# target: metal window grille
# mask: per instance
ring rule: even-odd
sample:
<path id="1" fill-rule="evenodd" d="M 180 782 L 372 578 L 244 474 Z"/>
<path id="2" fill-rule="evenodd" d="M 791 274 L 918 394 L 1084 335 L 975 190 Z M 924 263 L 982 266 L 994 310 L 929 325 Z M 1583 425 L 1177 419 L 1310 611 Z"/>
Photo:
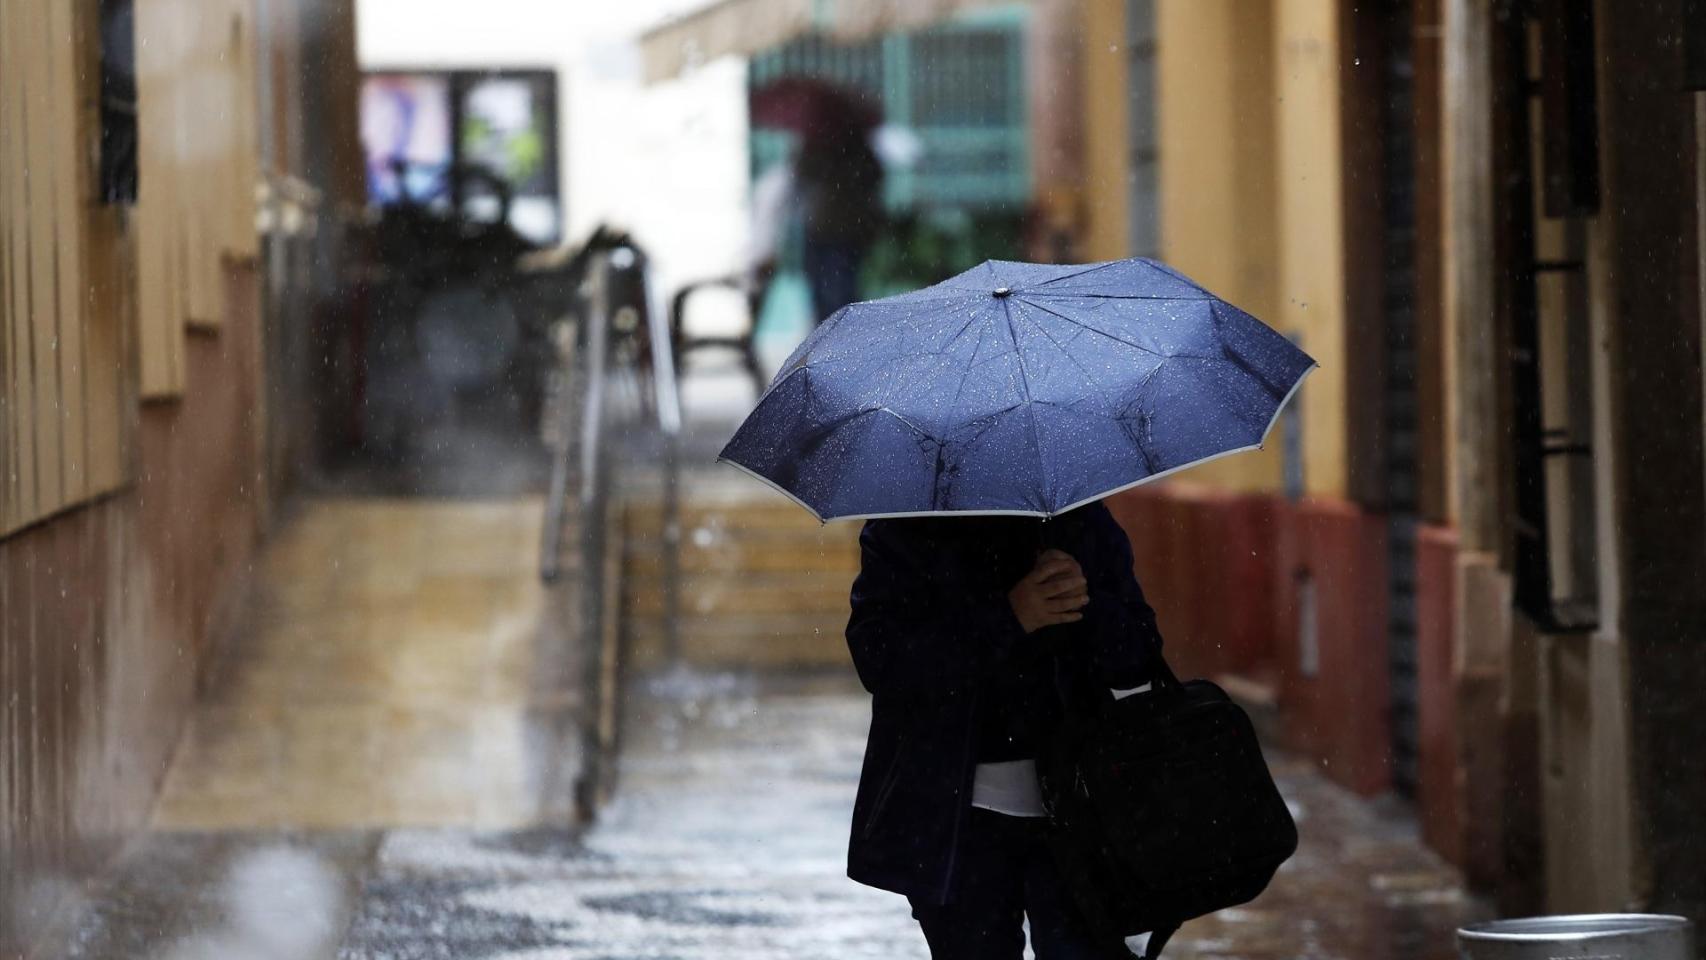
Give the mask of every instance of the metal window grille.
<path id="1" fill-rule="evenodd" d="M 138 196 L 137 113 L 137 94 L 134 25 L 134 0 L 100 0 L 100 94 L 99 197 L 104 204 L 135 205 Z"/>
<path id="2" fill-rule="evenodd" d="M 1393 786 L 1401 796 L 1415 794 L 1420 743 L 1416 581 L 1416 549 L 1419 500 L 1416 327 L 1416 168 L 1414 7 L 1408 0 L 1395 0 L 1385 8 L 1382 115 L 1383 137 L 1384 292 L 1385 364 L 1383 415 L 1388 546 L 1388 652 Z"/>
<path id="3" fill-rule="evenodd" d="M 1503 135 L 1508 145 L 1507 211 L 1511 326 L 1510 374 L 1514 428 L 1514 587 L 1516 607 L 1547 631 L 1591 630 L 1598 622 L 1597 540 L 1591 423 L 1592 391 L 1585 220 L 1599 205 L 1592 0 L 1542 0 L 1506 5 L 1503 55 L 1509 88 Z"/>
<path id="4" fill-rule="evenodd" d="M 921 159 L 911 168 L 891 171 L 885 179 L 885 203 L 893 213 L 928 208 L 1019 209 L 1029 203 L 1031 191 L 1027 104 L 1024 77 L 1023 37 L 1026 13 L 1023 7 L 1003 8 L 912 33 L 901 33 L 855 44 L 839 44 L 821 36 L 806 36 L 751 58 L 748 81 L 755 87 L 785 75 L 813 76 L 866 92 L 880 106 L 885 123 L 910 129 L 922 143 Z M 753 175 L 784 159 L 792 148 L 791 135 L 778 131 L 754 130 L 750 143 Z"/>

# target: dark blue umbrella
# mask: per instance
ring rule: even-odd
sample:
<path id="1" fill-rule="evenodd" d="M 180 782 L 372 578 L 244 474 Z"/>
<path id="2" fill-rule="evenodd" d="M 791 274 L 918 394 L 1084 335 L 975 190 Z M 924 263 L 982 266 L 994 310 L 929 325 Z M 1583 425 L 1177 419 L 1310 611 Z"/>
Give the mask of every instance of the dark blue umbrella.
<path id="1" fill-rule="evenodd" d="M 890 298 L 853 304 L 831 315 L 790 357 L 720 456 L 782 490 L 822 520 L 946 513 L 1052 515 L 1211 459 L 1260 446 L 1281 409 L 1316 362 L 1280 334 L 1158 261 L 1134 259 L 1087 265 L 1045 265 L 992 260 L 935 286 Z"/>

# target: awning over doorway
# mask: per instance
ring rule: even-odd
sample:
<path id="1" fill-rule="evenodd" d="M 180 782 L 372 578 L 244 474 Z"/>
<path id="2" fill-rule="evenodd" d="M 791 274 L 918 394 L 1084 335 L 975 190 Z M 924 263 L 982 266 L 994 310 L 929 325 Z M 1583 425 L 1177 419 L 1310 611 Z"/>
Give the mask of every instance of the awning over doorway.
<path id="1" fill-rule="evenodd" d="M 1013 0 L 718 0 L 647 31 L 640 39 L 648 83 L 669 79 L 706 62 L 728 55 L 746 56 L 781 45 L 805 33 L 818 31 L 844 42 L 853 42 L 891 31 L 913 29 L 943 21 L 960 11 Z"/>

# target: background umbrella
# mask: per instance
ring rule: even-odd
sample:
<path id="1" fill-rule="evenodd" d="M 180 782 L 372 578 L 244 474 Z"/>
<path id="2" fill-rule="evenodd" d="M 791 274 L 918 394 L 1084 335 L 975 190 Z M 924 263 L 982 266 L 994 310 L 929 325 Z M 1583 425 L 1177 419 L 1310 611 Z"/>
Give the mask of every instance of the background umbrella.
<path id="1" fill-rule="evenodd" d="M 756 87 L 749 96 L 749 122 L 755 127 L 791 130 L 805 137 L 843 131 L 870 132 L 881 123 L 881 111 L 855 91 L 816 78 L 803 76 L 785 76 Z"/>
<path id="2" fill-rule="evenodd" d="M 821 519 L 944 513 L 1055 515 L 1092 500 L 1217 457 L 1259 447 L 1276 417 L 1316 362 L 1285 337 L 1161 263 L 1139 259 L 1084 265 L 1045 265 L 990 261 L 933 287 L 886 299 L 853 304 L 836 312 L 795 351 L 720 456 L 782 490 Z"/>

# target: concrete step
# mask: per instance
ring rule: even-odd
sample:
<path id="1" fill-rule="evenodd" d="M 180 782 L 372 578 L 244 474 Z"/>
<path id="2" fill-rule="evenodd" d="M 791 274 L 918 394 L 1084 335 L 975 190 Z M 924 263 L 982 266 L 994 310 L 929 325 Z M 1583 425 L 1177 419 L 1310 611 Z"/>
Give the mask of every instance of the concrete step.
<path id="1" fill-rule="evenodd" d="M 775 668 L 834 666 L 851 666 L 844 638 L 846 616 L 756 615 L 752 616 L 684 617 L 679 632 L 683 660 L 692 665 L 706 667 L 752 666 Z M 640 667 L 658 666 L 666 661 L 665 637 L 661 617 L 631 617 L 628 622 L 629 653 Z"/>
<path id="2" fill-rule="evenodd" d="M 734 501 L 709 503 L 688 499 L 681 504 L 679 516 L 683 528 L 689 536 L 701 530 L 738 538 L 798 537 L 830 543 L 856 543 L 861 525 L 855 522 L 821 524 L 800 507 L 789 503 Z M 629 530 L 642 535 L 662 530 L 663 506 L 660 502 L 648 499 L 629 503 L 626 508 L 626 520 Z"/>
<path id="3" fill-rule="evenodd" d="M 679 587 L 680 613 L 685 617 L 772 615 L 831 615 L 845 617 L 849 609 L 850 576 L 810 572 L 758 574 L 751 570 L 736 568 L 710 573 L 684 573 Z M 632 616 L 659 616 L 663 610 L 663 584 L 660 577 L 635 575 L 623 577 L 624 609 Z"/>
<path id="4" fill-rule="evenodd" d="M 842 636 L 849 612 L 849 591 L 859 567 L 858 523 L 822 525 L 791 501 L 738 488 L 703 494 L 689 487 L 679 511 L 682 534 L 679 592 L 681 653 L 688 663 L 703 666 L 772 668 L 846 666 L 849 659 Z M 630 656 L 642 666 L 659 665 L 665 660 L 663 504 L 649 495 L 626 505 L 622 597 Z"/>
<path id="5" fill-rule="evenodd" d="M 755 542 L 730 538 L 705 538 L 702 544 L 690 538 L 681 546 L 680 569 L 683 574 L 738 572 L 764 574 L 810 572 L 836 576 L 850 582 L 859 569 L 859 556 L 856 548 L 845 544 L 830 544 L 794 539 L 779 539 L 773 542 Z M 635 577 L 662 576 L 666 551 L 660 541 L 629 542 L 625 568 Z"/>

